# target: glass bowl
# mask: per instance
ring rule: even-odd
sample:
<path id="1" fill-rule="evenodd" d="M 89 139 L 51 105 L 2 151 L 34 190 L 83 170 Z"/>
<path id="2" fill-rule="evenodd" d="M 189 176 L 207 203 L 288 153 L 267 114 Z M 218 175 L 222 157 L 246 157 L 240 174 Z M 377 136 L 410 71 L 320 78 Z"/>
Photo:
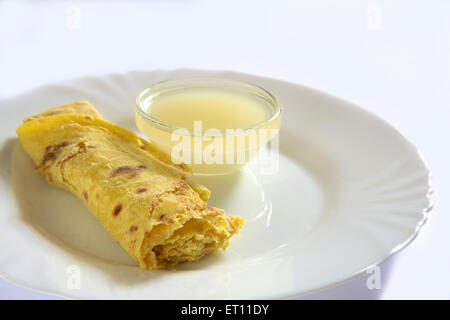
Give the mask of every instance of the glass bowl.
<path id="1" fill-rule="evenodd" d="M 172 79 L 155 83 L 141 92 L 136 99 L 136 124 L 140 131 L 154 144 L 164 151 L 171 155 L 172 161 L 176 163 L 184 163 L 190 167 L 194 174 L 226 174 L 240 169 L 253 159 L 261 148 L 278 136 L 281 119 L 281 106 L 277 98 L 267 90 L 252 83 L 230 79 L 213 77 L 188 77 Z"/>

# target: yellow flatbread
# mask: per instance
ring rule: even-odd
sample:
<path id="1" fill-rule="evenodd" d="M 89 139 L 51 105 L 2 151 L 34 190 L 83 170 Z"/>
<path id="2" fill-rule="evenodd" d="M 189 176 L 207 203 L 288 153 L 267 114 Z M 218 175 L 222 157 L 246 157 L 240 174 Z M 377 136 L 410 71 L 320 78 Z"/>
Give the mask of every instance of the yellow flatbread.
<path id="1" fill-rule="evenodd" d="M 172 163 L 169 156 L 153 145 L 129 131 L 103 119 L 94 107 L 87 102 L 81 101 L 53 108 L 24 120 L 22 125 L 17 128 L 17 133 L 24 148 L 36 164 L 36 170 L 42 173 L 49 183 L 72 192 L 84 203 L 113 238 L 119 242 L 142 269 L 170 268 L 181 262 L 197 260 L 209 253 L 228 246 L 230 237 L 244 225 L 244 219 L 237 216 L 227 216 L 223 210 L 209 206 L 206 202 L 210 193 L 208 189 L 201 185 L 189 183 L 186 179 L 192 174 L 186 166 Z"/>

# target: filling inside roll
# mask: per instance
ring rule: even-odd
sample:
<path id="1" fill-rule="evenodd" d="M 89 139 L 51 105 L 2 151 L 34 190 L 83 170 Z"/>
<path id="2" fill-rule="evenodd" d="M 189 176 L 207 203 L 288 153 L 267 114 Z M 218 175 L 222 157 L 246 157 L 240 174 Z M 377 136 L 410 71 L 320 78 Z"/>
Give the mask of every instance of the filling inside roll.
<path id="1" fill-rule="evenodd" d="M 156 259 L 156 262 L 159 267 L 169 267 L 182 262 L 191 261 L 196 261 L 205 255 L 216 250 L 219 247 L 225 248 L 223 241 L 218 233 L 208 224 L 197 219 L 192 219 L 184 224 L 181 228 L 177 230 L 166 240 L 164 242 L 153 247 L 152 252 L 147 255 L 146 260 L 148 259 L 151 264 L 151 259 Z"/>

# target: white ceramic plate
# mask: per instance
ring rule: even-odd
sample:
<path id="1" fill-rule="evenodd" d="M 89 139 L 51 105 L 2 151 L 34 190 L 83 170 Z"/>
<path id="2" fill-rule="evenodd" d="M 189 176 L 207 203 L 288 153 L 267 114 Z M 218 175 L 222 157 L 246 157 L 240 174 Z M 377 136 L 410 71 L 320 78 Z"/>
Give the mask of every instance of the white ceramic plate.
<path id="1" fill-rule="evenodd" d="M 277 80 L 238 73 L 194 70 L 176 70 L 126 73 L 84 78 L 57 85 L 49 85 L 7 100 L 0 101 L 1 172 L 0 189 L 0 202 L 2 210 L 0 217 L 0 275 L 15 283 L 38 290 L 75 298 L 194 299 L 219 298 L 243 299 L 291 297 L 329 286 L 353 277 L 380 263 L 410 242 L 416 235 L 426 218 L 430 205 L 429 173 L 417 149 L 394 129 L 373 115 L 345 101 L 302 86 Z M 220 178 L 198 178 L 214 192 L 210 203 L 247 219 L 242 235 L 233 238 L 227 252 L 211 255 L 196 263 L 182 265 L 175 271 L 144 271 L 139 269 L 121 247 L 106 233 L 80 201 L 69 193 L 48 185 L 40 175 L 33 173 L 33 164 L 20 145 L 15 135 L 15 128 L 26 117 L 50 107 L 82 99 L 92 102 L 106 119 L 135 131 L 134 114 L 134 100 L 139 91 L 153 83 L 168 78 L 195 75 L 215 75 L 251 81 L 268 89 L 278 96 L 283 106 L 279 167 L 277 175 L 264 175 L 252 164 L 239 174 Z"/>

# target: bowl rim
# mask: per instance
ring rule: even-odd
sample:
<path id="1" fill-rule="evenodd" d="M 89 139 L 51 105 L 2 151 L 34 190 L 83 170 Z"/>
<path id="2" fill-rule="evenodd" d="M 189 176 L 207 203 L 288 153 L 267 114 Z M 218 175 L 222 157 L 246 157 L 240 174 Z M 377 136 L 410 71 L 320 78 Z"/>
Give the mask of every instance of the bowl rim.
<path id="1" fill-rule="evenodd" d="M 135 99 L 136 111 L 138 113 L 152 125 L 170 133 L 176 130 L 187 130 L 191 136 L 195 136 L 194 128 L 188 128 L 174 125 L 163 121 L 151 115 L 151 114 L 144 110 L 142 103 L 143 97 L 151 91 L 157 91 L 158 88 L 166 84 L 175 83 L 178 81 L 200 80 L 209 81 L 224 81 L 235 84 L 237 86 L 246 86 L 252 88 L 268 97 L 271 101 L 270 102 L 275 112 L 262 121 L 255 124 L 249 127 L 241 128 L 234 128 L 235 131 L 239 129 L 243 130 L 245 132 L 252 130 L 256 130 L 260 127 L 275 120 L 281 116 L 282 106 L 277 97 L 270 91 L 260 86 L 248 81 L 239 80 L 227 77 L 207 76 L 188 76 L 184 77 L 177 77 L 171 78 L 154 83 L 140 92 Z M 213 128 L 225 134 L 228 129 L 222 129 Z M 217 86 L 218 89 L 221 86 Z"/>

